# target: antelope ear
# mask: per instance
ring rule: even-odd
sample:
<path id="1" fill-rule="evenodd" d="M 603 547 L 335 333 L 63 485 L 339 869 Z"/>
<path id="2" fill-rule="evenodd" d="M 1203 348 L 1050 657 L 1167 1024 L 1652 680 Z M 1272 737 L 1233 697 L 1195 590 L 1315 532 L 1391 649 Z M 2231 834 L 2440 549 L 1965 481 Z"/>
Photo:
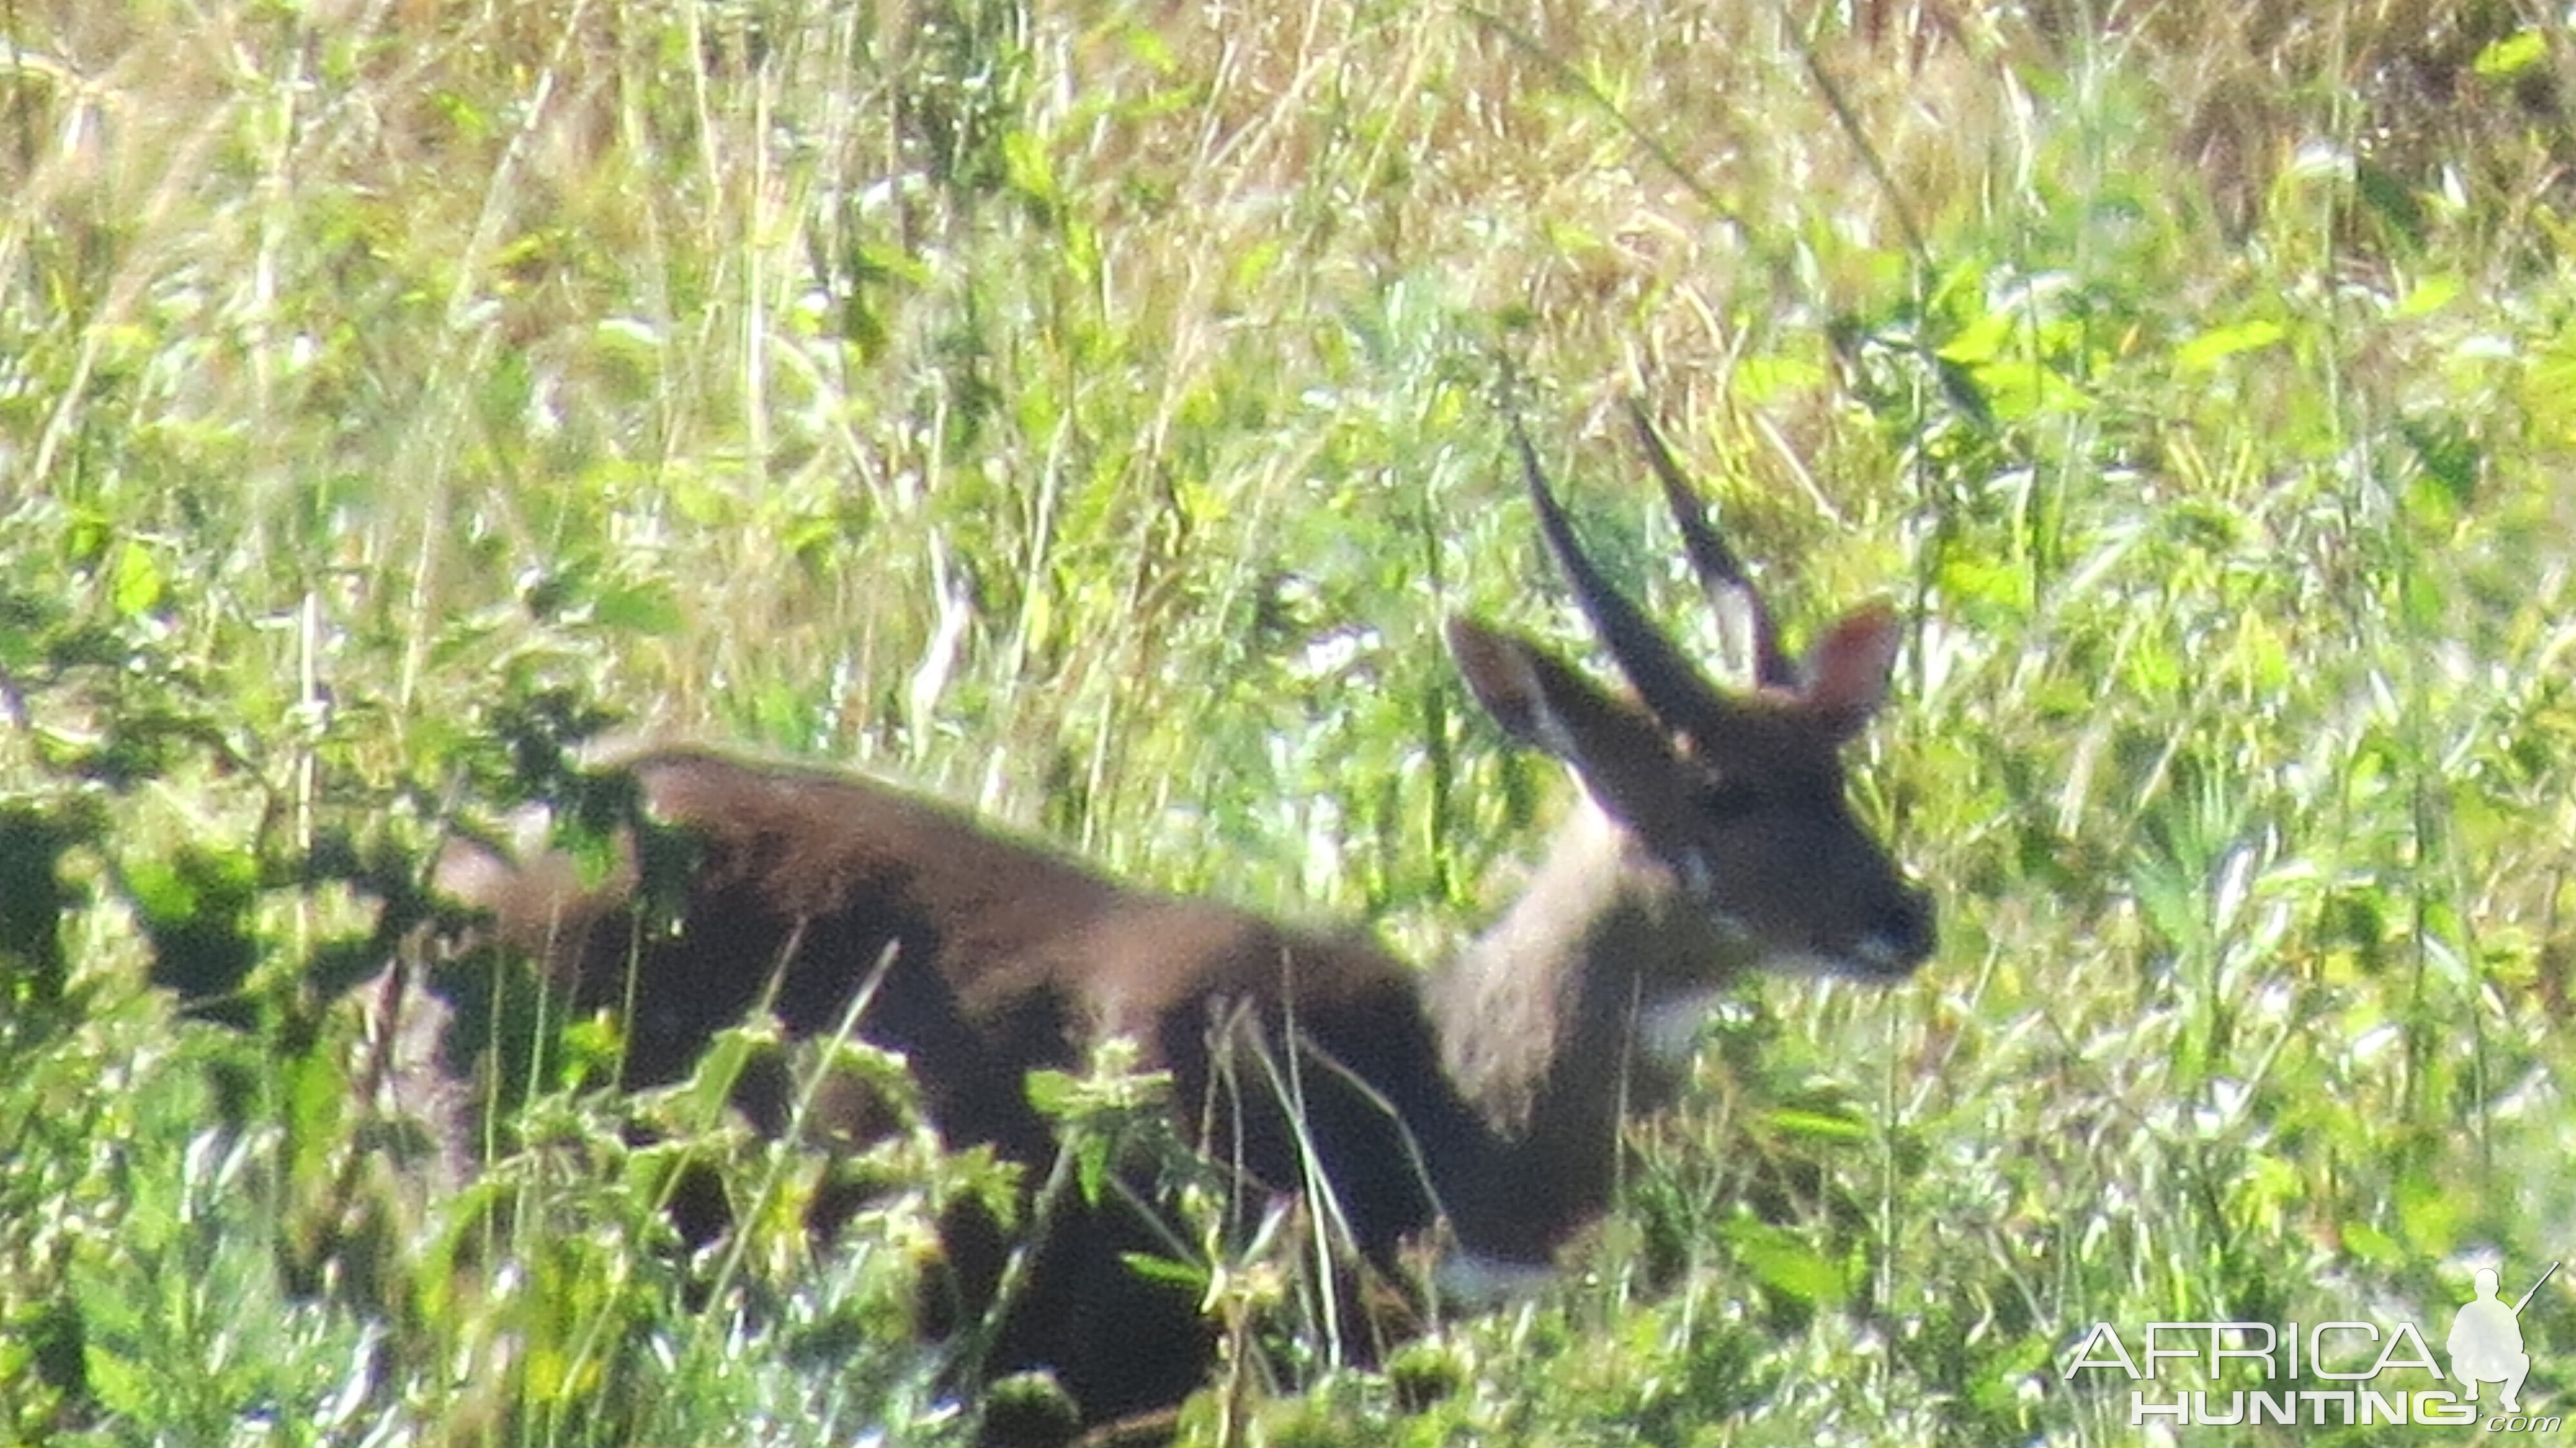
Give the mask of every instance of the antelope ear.
<path id="1" fill-rule="evenodd" d="M 1899 620 L 1893 608 L 1882 602 L 1863 606 L 1842 618 L 1811 647 L 1804 662 L 1800 702 L 1829 723 L 1837 740 L 1855 734 L 1884 703 L 1901 635 Z"/>
<path id="2" fill-rule="evenodd" d="M 1671 750 L 1658 725 L 1640 710 L 1621 703 L 1541 647 L 1517 635 L 1459 617 L 1447 624 L 1448 641 L 1461 673 L 1480 704 L 1515 741 L 1556 756 L 1575 766 L 1596 788 L 1631 771 L 1632 759 L 1669 760 Z"/>
<path id="3" fill-rule="evenodd" d="M 1590 794 L 1607 812 L 1652 838 L 1665 838 L 1678 802 L 1686 797 L 1683 770 L 1664 727 L 1640 708 L 1615 698 L 1543 649 L 1515 635 L 1455 617 L 1448 623 L 1448 641 L 1461 673 L 1480 704 L 1514 740 L 1562 759 L 1579 775 Z"/>
<path id="4" fill-rule="evenodd" d="M 1480 705 L 1515 741 L 1559 755 L 1566 753 L 1564 730 L 1552 715 L 1539 672 L 1536 649 L 1526 641 L 1463 616 L 1453 616 L 1446 621 L 1446 640 L 1462 677 Z"/>

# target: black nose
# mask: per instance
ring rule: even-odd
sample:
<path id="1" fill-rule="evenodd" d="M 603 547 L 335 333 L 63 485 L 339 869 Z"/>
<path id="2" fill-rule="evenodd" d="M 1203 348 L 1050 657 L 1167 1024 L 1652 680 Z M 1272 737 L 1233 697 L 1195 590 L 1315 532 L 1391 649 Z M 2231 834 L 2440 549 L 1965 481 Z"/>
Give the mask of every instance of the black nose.
<path id="1" fill-rule="evenodd" d="M 1895 973 L 1910 971 L 1932 955 L 1937 943 L 1933 904 L 1929 892 L 1918 888 L 1900 888 L 1883 909 L 1876 924 L 1878 936 L 1890 947 L 1889 957 Z"/>

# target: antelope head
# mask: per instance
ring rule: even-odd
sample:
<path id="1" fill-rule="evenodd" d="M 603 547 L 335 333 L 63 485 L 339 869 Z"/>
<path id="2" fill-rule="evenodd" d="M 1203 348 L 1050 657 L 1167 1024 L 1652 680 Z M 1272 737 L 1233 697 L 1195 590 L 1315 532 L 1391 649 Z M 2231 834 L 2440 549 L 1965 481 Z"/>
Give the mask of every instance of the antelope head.
<path id="1" fill-rule="evenodd" d="M 1567 1056 L 1626 1041 L 1599 1024 L 1614 1009 L 1665 1063 L 1687 1045 L 1709 994 L 1743 968 L 1888 981 L 1910 974 L 1934 949 L 1933 906 L 1852 813 L 1840 753 L 1883 702 L 1900 635 L 1896 614 L 1882 603 L 1861 607 L 1828 628 L 1800 660 L 1783 651 L 1770 612 L 1640 409 L 1633 416 L 1705 593 L 1751 658 L 1752 689 L 1733 693 L 1717 688 L 1585 555 L 1518 425 L 1514 439 L 1542 532 L 1580 606 L 1634 691 L 1634 698 L 1607 691 L 1529 640 L 1461 617 L 1448 623 L 1448 642 L 1470 690 L 1511 737 L 1566 761 L 1584 784 L 1593 811 L 1579 811 L 1519 905 L 1458 964 L 1443 1048 L 1464 1086 L 1504 1123 L 1524 1118 L 1549 1077 L 1594 1069 Z M 1597 1121 L 1605 1108 L 1589 1100 L 1574 1115 Z"/>

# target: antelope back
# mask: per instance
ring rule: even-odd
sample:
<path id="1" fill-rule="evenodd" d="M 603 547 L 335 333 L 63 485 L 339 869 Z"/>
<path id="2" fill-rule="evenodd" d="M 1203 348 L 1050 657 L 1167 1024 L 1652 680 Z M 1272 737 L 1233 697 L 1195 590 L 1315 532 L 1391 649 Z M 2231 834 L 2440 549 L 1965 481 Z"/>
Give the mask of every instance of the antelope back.
<path id="1" fill-rule="evenodd" d="M 1404 1058 L 1426 1056 L 1430 1034 L 1408 970 L 1358 938 L 1294 929 L 1217 902 L 1127 888 L 1052 850 L 1014 838 L 938 803 L 853 775 L 667 748 L 622 761 L 651 820 L 681 837 L 690 851 L 673 924 L 648 919 L 631 840 L 606 878 L 585 889 L 562 857 L 538 852 L 514 859 L 480 843 L 456 843 L 443 854 L 435 881 L 442 892 L 490 912 L 502 943 L 537 960 L 576 1007 L 624 1012 L 626 1086 L 661 1084 L 682 1076 L 715 1033 L 764 1005 L 796 1037 L 835 1030 L 861 986 L 874 982 L 859 1033 L 907 1056 L 933 1120 L 952 1141 L 991 1141 L 1022 1160 L 1045 1160 L 1053 1142 L 1027 1103 L 1021 1079 L 1034 1068 L 1080 1070 L 1093 1046 L 1114 1035 L 1136 1040 L 1144 1066 L 1176 1070 L 1185 1089 L 1200 1084 L 1227 1010 L 1298 1011 L 1300 1030 L 1334 1050 L 1340 1037 L 1370 1076 L 1419 1074 Z"/>

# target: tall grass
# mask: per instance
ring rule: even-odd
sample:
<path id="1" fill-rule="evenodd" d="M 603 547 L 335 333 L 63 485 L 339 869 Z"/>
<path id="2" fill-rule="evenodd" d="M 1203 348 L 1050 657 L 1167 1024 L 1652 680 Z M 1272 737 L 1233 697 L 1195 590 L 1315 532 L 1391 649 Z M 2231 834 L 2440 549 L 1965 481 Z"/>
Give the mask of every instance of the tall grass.
<path id="1" fill-rule="evenodd" d="M 40 4 L 0 2 L 0 1274 L 0 1437 L 73 1441 L 943 1441 L 962 1425 L 904 1319 L 937 1204 L 991 1176 L 908 1139 L 871 1167 L 900 1185 L 836 1250 L 809 1251 L 788 1210 L 817 1168 L 726 1131 L 685 1089 L 656 1109 L 777 1196 L 722 1275 L 677 1257 L 655 1208 L 668 1166 L 592 1095 L 540 1088 L 507 1155 L 452 1194 L 374 1105 L 350 987 L 429 912 L 420 865 L 440 832 L 547 788 L 552 746 L 602 726 L 843 762 L 933 788 L 1155 883 L 1375 928 L 1426 962 L 1466 937 L 1565 789 L 1473 716 L 1436 648 L 1444 612 L 1502 618 L 1577 647 L 1502 463 L 1502 408 L 1525 411 L 1605 558 L 1680 621 L 1692 612 L 1615 404 L 1647 398 L 1797 629 L 1874 590 L 1914 620 L 1898 706 L 1870 738 L 1861 789 L 1942 901 L 1942 955 L 1899 992 L 1771 983 L 1714 1021 L 1690 1111 L 1638 1140 L 1620 1211 L 1543 1301 L 1446 1326 L 1378 1372 L 1336 1369 L 1255 1262 L 1214 1255 L 1251 1324 L 1193 1431 L 1285 1441 L 2131 1442 L 2126 1394 L 2063 1369 L 2094 1322 L 2447 1320 L 2480 1263 L 2522 1282 L 2576 1247 L 2567 1024 L 2576 830 L 2568 34 L 2513 6 L 1860 7 L 1049 3 Z M 2537 1403 L 2567 1393 L 2576 1315 L 2564 1276 L 2524 1313 Z"/>

